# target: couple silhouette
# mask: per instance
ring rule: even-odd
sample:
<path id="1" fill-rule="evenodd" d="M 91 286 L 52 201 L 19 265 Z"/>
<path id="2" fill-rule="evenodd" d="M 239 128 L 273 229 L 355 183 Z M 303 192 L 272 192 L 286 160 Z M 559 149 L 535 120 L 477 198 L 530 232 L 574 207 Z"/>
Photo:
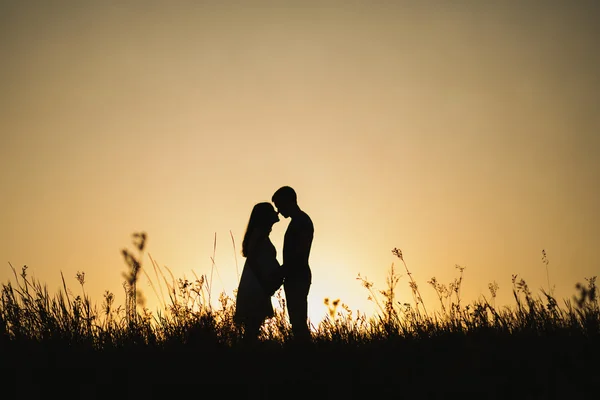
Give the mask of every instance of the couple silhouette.
<path id="1" fill-rule="evenodd" d="M 271 298 L 279 288 L 283 285 L 288 313 L 292 329 L 292 334 L 295 341 L 306 342 L 310 340 L 310 333 L 308 325 L 308 295 L 312 279 L 309 258 L 314 232 L 314 228 L 311 218 L 299 207 L 295 190 L 288 186 L 283 186 L 274 193 L 271 200 L 275 206 L 268 202 L 260 202 L 253 207 L 242 243 L 242 254 L 246 259 L 236 295 L 236 308 L 234 318 L 235 322 L 243 327 L 244 341 L 253 342 L 258 338 L 261 326 L 266 319 L 274 316 Z M 291 220 L 285 232 L 281 266 L 276 257 L 278 252 L 269 237 L 274 224 L 279 221 L 279 214 Z"/>

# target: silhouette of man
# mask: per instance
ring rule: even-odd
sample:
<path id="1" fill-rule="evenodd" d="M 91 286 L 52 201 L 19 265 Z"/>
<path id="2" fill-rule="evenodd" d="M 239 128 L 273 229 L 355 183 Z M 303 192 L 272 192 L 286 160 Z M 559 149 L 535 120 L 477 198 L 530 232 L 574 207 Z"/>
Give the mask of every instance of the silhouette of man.
<path id="1" fill-rule="evenodd" d="M 311 218 L 297 205 L 297 196 L 295 190 L 288 186 L 283 186 L 273 194 L 272 200 L 280 214 L 286 218 L 291 218 L 284 237 L 283 251 L 284 289 L 292 331 L 295 340 L 306 341 L 310 339 L 310 333 L 308 325 L 308 295 L 312 278 L 311 270 L 309 266 L 309 258 L 314 232 L 314 227 Z"/>

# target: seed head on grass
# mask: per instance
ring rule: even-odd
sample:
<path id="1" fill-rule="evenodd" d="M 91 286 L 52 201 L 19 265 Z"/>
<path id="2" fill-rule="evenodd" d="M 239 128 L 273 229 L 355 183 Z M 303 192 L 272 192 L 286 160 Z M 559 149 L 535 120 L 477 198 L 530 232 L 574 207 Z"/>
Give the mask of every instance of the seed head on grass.
<path id="1" fill-rule="evenodd" d="M 492 306 L 496 307 L 495 306 L 495 301 L 499 287 L 499 285 L 495 282 L 497 281 L 494 281 L 488 284 L 488 288 L 490 292 L 492 299 Z"/>
<path id="2" fill-rule="evenodd" d="M 423 301 L 417 284 L 414 280 L 411 273 L 408 269 L 401 250 L 397 248 L 392 249 L 392 254 L 399 258 L 401 260 L 410 279 L 409 286 L 410 287 L 414 297 L 417 314 L 419 311 L 419 304 L 422 306 L 426 317 L 428 316 L 426 308 Z"/>
<path id="3" fill-rule="evenodd" d="M 340 299 L 336 299 L 332 301 L 330 301 L 330 299 L 326 297 L 325 299 L 324 297 L 324 303 L 328 308 L 328 312 L 329 316 L 332 320 L 335 319 L 336 313 L 336 311 L 340 303 Z"/>

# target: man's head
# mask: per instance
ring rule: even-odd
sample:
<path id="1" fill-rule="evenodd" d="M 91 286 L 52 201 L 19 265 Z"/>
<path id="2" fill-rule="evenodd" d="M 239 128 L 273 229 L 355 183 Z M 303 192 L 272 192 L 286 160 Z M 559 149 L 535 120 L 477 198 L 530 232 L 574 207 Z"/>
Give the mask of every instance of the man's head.
<path id="1" fill-rule="evenodd" d="M 297 197 L 296 193 L 294 189 L 288 186 L 283 186 L 276 191 L 272 196 L 272 200 L 276 207 L 278 212 L 285 218 L 289 217 L 292 213 L 298 209 L 297 201 Z"/>

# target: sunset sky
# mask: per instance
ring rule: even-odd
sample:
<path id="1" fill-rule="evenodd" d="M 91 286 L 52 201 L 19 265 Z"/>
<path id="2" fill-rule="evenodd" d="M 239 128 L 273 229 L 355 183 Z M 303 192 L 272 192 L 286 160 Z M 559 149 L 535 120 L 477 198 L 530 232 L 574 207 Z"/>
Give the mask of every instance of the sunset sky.
<path id="1" fill-rule="evenodd" d="M 393 262 L 402 276 L 398 288 L 398 301 L 412 302 L 405 269 L 390 250 L 400 248 L 429 309 L 438 307 L 437 297 L 427 281 L 434 276 L 446 285 L 459 275 L 454 265 L 465 266 L 462 299 L 469 302 L 489 293 L 487 284 L 495 280 L 499 286 L 497 304 L 512 304 L 511 274 L 524 278 L 534 292 L 549 287 L 541 249 L 547 250 L 550 283 L 560 299 L 575 294 L 574 284 L 600 272 L 600 109 L 600 6 L 593 2 L 417 1 L 375 2 L 247 1 L 2 1 L 0 10 L 0 281 L 14 280 L 9 262 L 19 270 L 23 265 L 53 293 L 61 288 L 61 270 L 74 294 L 81 293 L 75 278 L 78 270 L 86 273 L 86 290 L 98 304 L 107 289 L 122 297 L 123 248 L 132 249 L 131 233 L 147 231 L 149 255 L 180 278 L 211 273 L 214 235 L 217 239 L 213 293 L 232 293 L 242 269 L 241 241 L 253 204 L 268 200 L 282 184 L 296 188 L 300 205 L 313 219 L 315 231 L 311 261 L 313 281 L 309 301 L 313 321 L 325 315 L 324 297 L 339 298 L 353 309 L 369 312 L 374 308 L 356 277 L 360 273 L 384 290 L 385 276 Z M 281 259 L 282 238 L 289 220 L 282 220 L 271 233 Z M 152 310 L 158 302 L 144 277 L 140 284 Z"/>

